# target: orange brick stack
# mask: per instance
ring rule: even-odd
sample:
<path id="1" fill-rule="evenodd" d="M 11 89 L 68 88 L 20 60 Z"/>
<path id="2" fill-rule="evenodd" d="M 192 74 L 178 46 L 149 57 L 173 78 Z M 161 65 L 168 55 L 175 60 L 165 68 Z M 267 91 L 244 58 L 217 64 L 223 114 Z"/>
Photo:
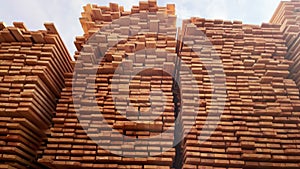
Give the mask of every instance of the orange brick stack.
<path id="1" fill-rule="evenodd" d="M 175 148 L 173 148 L 174 130 L 175 122 L 173 96 L 173 75 L 176 56 L 176 17 L 170 13 L 175 13 L 166 7 L 157 7 L 155 0 L 147 2 L 141 2 L 139 6 L 132 8 L 132 12 L 121 12 L 116 4 L 110 4 L 110 7 L 98 7 L 94 5 L 87 5 L 83 14 L 85 19 L 81 19 L 85 33 L 82 42 L 88 41 L 88 37 L 95 38 L 89 33 L 101 30 L 101 34 L 97 35 L 98 40 L 95 45 L 102 47 L 107 45 L 111 48 L 103 53 L 104 57 L 101 61 L 93 54 L 92 50 L 94 43 L 94 39 L 89 39 L 90 44 L 81 46 L 81 41 L 77 38 L 76 44 L 80 45 L 81 55 L 77 54 L 77 67 L 75 71 L 84 72 L 75 78 L 80 82 L 79 86 L 74 87 L 74 91 L 83 97 L 76 101 L 71 99 L 72 91 L 72 74 L 66 78 L 66 86 L 61 95 L 51 130 L 51 136 L 48 140 L 47 148 L 39 161 L 47 166 L 61 168 L 66 167 L 99 168 L 171 168 L 175 157 Z M 102 28 L 109 24 L 112 20 L 124 15 L 139 13 L 143 13 L 148 19 L 142 18 L 138 15 L 133 15 L 129 18 L 114 21 L 113 26 L 108 29 Z M 165 131 L 169 131 L 159 139 L 133 145 L 135 138 L 142 139 L 152 138 Z M 135 33 L 139 33 L 128 38 L 119 43 L 110 32 L 116 32 L 122 35 L 131 35 Z M 106 20 L 102 17 L 95 18 L 94 13 L 105 13 L 110 13 L 105 18 L 111 15 L 112 19 Z M 106 121 L 111 128 L 103 127 L 102 120 Z M 94 69 L 98 70 L 96 74 L 84 73 Z M 80 108 L 84 114 L 76 114 L 76 108 Z M 158 14 L 147 14 L 150 10 L 158 11 Z M 92 108 L 90 102 L 97 102 L 98 106 Z M 124 84 L 130 82 L 129 89 L 123 88 Z M 96 99 L 91 101 L 90 96 L 96 93 Z M 82 127 L 88 127 L 89 132 L 87 135 Z M 136 75 L 134 73 L 138 70 L 143 70 Z M 112 84 L 115 77 L 117 85 Z M 104 149 L 108 146 L 112 152 Z M 80 124 L 76 116 L 81 118 Z M 79 66 L 86 65 L 90 63 L 89 67 Z M 92 21 L 85 21 L 88 17 Z M 99 116 L 100 111 L 104 119 Z M 118 101 L 112 99 L 116 96 Z M 92 141 L 88 136 L 94 137 Z M 125 93 L 130 93 L 127 98 Z M 87 25 L 91 25 L 86 31 Z M 123 138 L 122 134 L 128 136 Z M 93 15 L 88 12 L 93 11 Z"/>
<path id="2" fill-rule="evenodd" d="M 61 90 L 64 86 L 64 73 L 73 71 L 70 62 L 71 58 L 66 49 L 53 24 L 44 24 L 47 30 L 39 31 L 31 31 L 27 30 L 23 23 L 17 22 L 12 26 L 6 26 L 4 23 L 0 23 L 0 146 L 0 168 L 40 168 L 40 164 L 36 162 L 38 151 L 41 145 L 46 138 L 46 134 L 52 122 L 52 118 L 56 107 L 56 99 L 59 98 Z"/>
<path id="3" fill-rule="evenodd" d="M 181 52 L 181 56 L 186 62 L 190 61 L 192 69 L 197 78 L 200 90 L 201 104 L 202 104 L 197 113 L 196 124 L 184 140 L 182 144 L 183 153 L 182 157 L 183 161 L 183 168 L 193 168 L 206 166 L 210 167 L 231 168 L 280 168 L 284 167 L 293 168 L 299 168 L 300 157 L 297 148 L 299 146 L 300 138 L 297 136 L 299 132 L 299 118 L 300 112 L 299 105 L 299 93 L 296 85 L 293 80 L 288 78 L 289 71 L 289 66 L 292 62 L 285 59 L 286 49 L 283 38 L 278 26 L 269 24 L 264 24 L 261 26 L 245 25 L 240 22 L 234 22 L 218 20 L 208 20 L 200 18 L 192 18 L 189 22 L 185 24 L 182 35 L 184 43 L 189 44 L 189 47 L 184 47 Z M 211 88 L 209 79 L 206 75 L 208 70 L 201 63 L 206 63 L 206 65 L 215 65 L 213 71 L 216 71 L 215 76 L 218 76 L 219 72 L 216 64 L 217 56 L 221 59 L 226 77 L 227 98 L 224 98 L 221 91 L 217 91 L 220 95 L 217 100 L 211 100 Z M 224 99 L 226 99 L 225 108 L 218 126 L 209 139 L 200 144 L 197 136 L 201 134 L 209 134 L 202 131 L 208 114 L 210 111 L 214 114 L 215 108 L 211 106 L 213 101 L 219 102 Z M 197 31 L 203 31 L 208 38 L 216 52 L 206 47 L 205 43 L 201 40 Z M 197 56 L 192 54 L 187 48 L 198 51 L 199 45 L 203 47 Z M 191 122 L 187 124 L 186 120 L 192 120 L 186 116 L 187 119 L 183 119 L 183 128 L 187 127 Z M 197 62 L 197 57 L 200 57 L 201 62 Z M 192 110 L 183 110 L 183 114 L 186 111 Z"/>
<path id="4" fill-rule="evenodd" d="M 280 29 L 283 33 L 284 35 L 284 39 L 288 48 L 288 52 L 287 53 L 286 58 L 293 61 L 295 63 L 291 66 L 290 71 L 290 77 L 294 79 L 299 89 L 300 89 L 300 72 L 299 74 L 300 66 L 299 56 L 300 54 L 300 21 L 299 17 L 300 13 L 300 1 L 296 0 L 293 0 L 289 1 L 281 1 L 273 16 L 270 22 L 276 24 L 280 24 Z"/>

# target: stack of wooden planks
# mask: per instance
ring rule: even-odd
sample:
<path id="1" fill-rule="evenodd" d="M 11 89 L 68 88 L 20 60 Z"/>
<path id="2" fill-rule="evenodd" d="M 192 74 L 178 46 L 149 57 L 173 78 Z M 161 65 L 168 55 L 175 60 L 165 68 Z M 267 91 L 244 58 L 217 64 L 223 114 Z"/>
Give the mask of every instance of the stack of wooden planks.
<path id="1" fill-rule="evenodd" d="M 141 2 L 139 6 L 132 8 L 132 12 L 124 12 L 115 4 L 110 4 L 110 7 L 99 7 L 95 5 L 87 5 L 83 14 L 82 24 L 86 35 L 81 39 L 88 44 L 82 45 L 80 39 L 75 42 L 81 50 L 76 57 L 75 76 L 69 73 L 66 79 L 66 88 L 63 89 L 51 130 L 51 135 L 48 141 L 47 147 L 39 161 L 47 166 L 55 168 L 77 167 L 86 168 L 171 168 L 176 154 L 173 146 L 175 121 L 173 97 L 173 79 L 175 64 L 177 43 L 176 38 L 177 29 L 174 15 L 167 13 L 172 13 L 169 5 L 165 7 L 157 7 L 156 1 Z M 99 58 L 92 49 L 101 46 L 109 49 L 103 53 L 104 58 Z M 89 34 L 94 31 L 98 31 L 101 27 L 101 32 L 94 35 Z M 116 20 L 126 14 L 132 16 Z M 137 13 L 142 13 L 147 19 L 143 18 Z M 156 13 L 147 14 L 152 10 Z M 94 17 L 95 12 L 100 17 Z M 78 95 L 80 99 L 71 96 Z M 109 29 L 102 28 L 109 25 Z M 122 39 L 123 35 L 129 38 Z M 85 30 L 86 25 L 91 26 Z M 113 23 L 109 24 L 114 19 Z"/>
<path id="2" fill-rule="evenodd" d="M 300 12 L 300 2 L 297 0 L 293 0 L 289 1 L 282 1 L 279 5 L 270 21 L 270 23 L 279 24 L 281 32 L 283 32 L 285 42 L 287 47 L 288 47 L 288 51 L 286 57 L 288 59 L 293 61 L 295 63 L 291 66 L 290 71 L 290 77 L 294 79 L 299 89 L 300 89 L 300 63 L 299 59 L 300 51 L 300 22 L 299 18 Z"/>
<path id="3" fill-rule="evenodd" d="M 0 23 L 0 146 L 0 168 L 40 168 L 41 166 L 36 162 L 38 153 L 43 142 L 47 139 L 46 135 L 49 128 L 52 123 L 52 118 L 56 108 L 56 101 L 60 96 L 61 89 L 64 87 L 64 72 L 72 72 L 71 58 L 53 24 L 49 23 L 45 24 L 46 30 L 38 31 L 29 31 L 23 23 L 15 22 L 13 26 L 7 26 L 3 23 Z"/>
<path id="4" fill-rule="evenodd" d="M 141 1 L 138 6 L 133 6 L 131 11 L 124 11 L 124 7 L 119 5 L 115 3 L 110 3 L 109 6 L 99 6 L 95 4 L 89 4 L 83 7 L 85 11 L 81 13 L 82 17 L 80 19 L 81 24 L 85 35 L 76 37 L 75 45 L 78 51 L 82 50 L 82 46 L 88 39 L 102 28 L 106 26 L 111 26 L 111 23 L 116 20 L 121 24 L 123 32 L 128 30 L 129 27 L 133 27 L 137 32 L 138 28 L 136 27 L 149 27 L 151 32 L 158 32 L 157 27 L 158 29 L 158 20 L 153 20 L 149 25 L 145 24 L 139 23 L 139 19 L 147 19 L 145 18 L 137 18 L 131 21 L 131 26 L 127 19 L 134 14 L 138 14 L 142 15 L 148 13 L 155 13 L 161 20 L 168 14 L 168 25 L 174 25 L 176 21 L 175 10 L 175 4 L 168 4 L 164 7 L 158 6 L 156 0 L 149 0 L 147 1 Z M 127 15 L 129 17 L 123 17 Z M 170 33 L 174 33 L 171 30 Z M 134 33 L 133 31 L 129 33 Z"/>
<path id="5" fill-rule="evenodd" d="M 196 123 L 182 143 L 182 164 L 183 168 L 199 168 L 203 167 L 212 168 L 216 167 L 221 168 L 299 168 L 300 157 L 297 149 L 300 140 L 298 136 L 300 116 L 299 103 L 299 92 L 294 81 L 288 78 L 289 72 L 289 67 L 293 62 L 285 59 L 287 46 L 285 46 L 282 33 L 277 25 L 265 24 L 261 26 L 251 25 L 246 25 L 236 21 L 209 20 L 201 18 L 192 18 L 185 22 L 181 35 L 184 43 L 189 45 L 183 47 L 180 55 L 185 62 L 189 64 L 194 73 L 200 89 L 201 105 L 197 111 Z M 220 71 L 220 64 L 224 69 L 227 93 L 225 98 L 217 86 L 211 86 L 212 82 L 218 78 L 208 77 L 209 71 L 215 71 L 214 76 L 218 76 Z M 206 126 L 206 122 L 210 113 L 218 115 L 216 107 L 212 106 L 213 102 L 220 102 L 225 99 L 226 103 L 219 123 L 216 117 L 210 120 L 211 124 Z M 187 115 L 182 118 L 183 131 L 193 123 L 193 119 Z M 199 138 L 199 135 L 210 135 L 209 130 L 214 130 L 213 123 L 218 123 L 217 128 L 207 140 Z M 212 46 L 200 37 L 202 31 L 207 37 Z M 217 100 L 212 98 L 212 90 L 218 94 Z M 194 109 L 183 109 L 183 113 Z M 217 62 L 219 57 L 221 64 Z"/>
<path id="6" fill-rule="evenodd" d="M 105 59 L 101 62 L 98 73 L 92 76 L 81 75 L 82 87 L 75 92 L 81 93 L 88 90 L 92 93 L 97 92 L 97 103 L 103 113 L 104 120 L 118 132 L 114 134 L 110 128 L 104 128 L 104 133 L 97 136 L 96 128 L 100 125 L 93 121 L 87 120 L 83 125 L 78 123 L 76 112 L 78 105 L 74 105 L 71 98 L 71 92 L 72 75 L 68 74 L 67 82 L 57 112 L 48 145 L 43 157 L 40 161 L 58 167 L 121 168 L 127 166 L 139 168 L 171 167 L 178 168 L 275 168 L 298 168 L 300 160 L 297 155 L 299 123 L 299 93 L 294 81 L 288 78 L 289 74 L 289 69 L 293 62 L 285 59 L 287 47 L 284 42 L 284 37 L 278 25 L 266 24 L 260 26 L 243 24 L 238 21 L 209 20 L 200 18 L 192 18 L 183 22 L 183 26 L 177 35 L 181 43 L 177 45 L 175 30 L 157 28 L 155 20 L 146 22 L 133 17 L 117 20 L 121 17 L 152 10 L 157 12 L 166 10 L 169 16 L 168 23 L 174 23 L 174 8 L 171 4 L 165 8 L 157 7 L 149 1 L 133 7 L 131 12 L 126 12 L 115 4 L 105 7 L 94 5 L 86 5 L 81 21 L 85 33 L 83 37 L 77 37 L 75 44 L 78 50 L 82 50 L 86 42 L 100 29 L 114 22 L 120 24 L 113 26 L 115 32 L 127 34 L 129 26 L 133 32 L 143 32 L 143 35 L 134 36 L 115 46 L 105 53 Z M 135 138 L 146 138 L 165 131 L 165 127 L 174 126 L 175 119 L 180 120 L 174 127 L 177 137 L 182 137 L 183 141 L 177 145 L 175 150 L 168 151 L 157 157 L 139 158 L 147 153 L 160 151 L 164 148 L 155 141 L 151 144 L 144 144 L 138 147 L 125 144 L 133 140 L 126 137 L 119 138 L 118 133 Z M 168 111 L 161 112 L 153 111 L 149 103 L 151 92 L 160 90 L 167 96 Z M 141 68 L 148 64 L 154 67 L 155 63 L 161 63 L 175 68 L 173 76 L 180 82 L 179 86 L 174 85 L 174 79 L 164 72 L 153 70 L 144 71 L 132 77 L 134 68 Z M 111 44 L 118 43 L 114 37 L 99 35 L 100 42 Z M 94 137 L 103 141 L 97 145 L 95 139 L 91 140 L 84 130 L 89 125 Z M 100 116 L 86 107 L 86 119 Z M 181 64 L 170 55 L 159 50 L 166 48 L 168 52 L 180 56 Z M 213 86 L 214 81 L 225 82 L 226 90 Z M 101 148 L 102 143 L 103 147 L 110 145 L 116 155 L 122 153 L 123 157 L 115 155 Z M 200 97 L 199 103 L 187 102 L 185 106 L 181 101 L 185 99 L 191 100 L 196 97 Z M 225 102 L 224 112 L 220 115 L 218 111 L 218 102 Z M 170 32 L 170 37 L 159 36 L 150 32 L 162 31 L 166 33 Z M 113 77 L 117 77 L 119 86 L 113 88 Z M 124 94 L 115 104 L 113 95 Z M 78 62 L 83 62 L 84 58 L 78 52 L 76 57 Z M 137 52 L 145 48 L 156 48 L 155 51 Z M 96 90 L 89 82 L 96 78 Z M 152 124 L 146 121 L 153 118 L 161 114 Z M 130 83 L 129 89 L 122 87 L 123 83 Z M 211 135 L 206 141 L 199 135 Z M 190 69 L 194 77 L 186 76 Z M 197 89 L 193 88 L 190 83 L 197 83 Z M 209 117 L 211 125 L 205 125 Z M 153 105 L 162 105 L 154 100 Z M 105 13 L 105 19 L 99 16 Z M 127 158 L 132 155 L 138 158 Z M 120 71 L 115 72 L 119 65 Z M 126 92 L 131 94 L 126 98 Z M 145 29 L 149 27 L 149 34 Z M 209 134 L 209 129 L 214 131 Z M 144 123 L 134 123 L 139 121 Z"/>
<path id="7" fill-rule="evenodd" d="M 270 23 L 265 23 L 260 26 L 243 24 L 239 21 L 212 20 L 194 17 L 183 21 L 181 29 L 177 29 L 176 24 L 175 6 L 171 4 L 159 8 L 155 0 L 150 0 L 132 7 L 131 12 L 112 2 L 108 6 L 86 5 L 80 19 L 85 35 L 76 38 L 75 45 L 78 50 L 75 54 L 76 63 L 72 64 L 70 57 L 53 24 L 45 24 L 46 31 L 30 31 L 21 23 L 17 22 L 9 28 L 0 22 L 0 168 L 172 168 L 296 168 L 300 168 L 299 144 L 300 121 L 299 74 L 299 12 L 300 6 L 299 1 L 281 2 Z"/>

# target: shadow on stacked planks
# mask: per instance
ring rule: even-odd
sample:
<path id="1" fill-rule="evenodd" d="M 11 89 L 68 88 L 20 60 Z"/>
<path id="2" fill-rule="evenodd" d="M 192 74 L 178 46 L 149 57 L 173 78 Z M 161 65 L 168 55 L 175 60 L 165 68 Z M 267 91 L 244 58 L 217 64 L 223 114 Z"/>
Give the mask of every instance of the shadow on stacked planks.
<path id="1" fill-rule="evenodd" d="M 5 23 L 0 23 L 0 146 L 0 168 L 41 168 L 41 165 L 36 162 L 39 149 L 43 142 L 47 139 L 46 134 L 52 122 L 52 118 L 56 107 L 56 100 L 60 97 L 60 93 L 64 85 L 64 72 L 72 72 L 71 58 L 53 24 L 49 23 L 45 24 L 47 30 L 39 31 L 31 31 L 27 30 L 23 23 L 15 22 L 13 26 L 5 26 Z"/>
<path id="2" fill-rule="evenodd" d="M 243 24 L 239 22 L 235 22 L 197 18 L 192 18 L 184 23 L 184 28 L 182 33 L 183 41 L 191 46 L 192 50 L 186 47 L 182 48 L 180 55 L 184 61 L 191 64 L 191 68 L 195 75 L 201 75 L 197 78 L 200 90 L 201 106 L 197 112 L 196 124 L 184 140 L 182 144 L 183 151 L 182 160 L 182 168 L 199 168 L 203 167 L 212 168 L 216 167 L 223 168 L 299 168 L 300 157 L 297 150 L 300 140 L 298 136 L 300 119 L 299 98 L 299 92 L 293 79 L 288 78 L 290 65 L 294 62 L 285 59 L 287 49 L 278 25 L 266 24 L 260 26 Z M 215 113 L 215 108 L 210 105 L 215 100 L 211 99 L 211 90 L 219 90 L 211 86 L 207 70 L 202 63 L 209 65 L 221 64 L 224 69 L 227 92 L 227 98 L 220 96 L 217 101 L 226 100 L 224 111 L 221 116 L 220 122 L 216 119 L 217 126 L 209 139 L 203 140 L 197 136 L 205 133 L 204 129 L 211 126 L 205 126 L 209 113 Z M 204 33 L 212 44 L 211 48 L 205 47 L 206 42 L 198 37 L 200 31 Z M 183 131 L 192 124 L 191 117 L 186 119 L 182 119 Z M 199 48 L 199 44 L 203 47 L 197 55 L 189 51 Z M 215 63 L 218 56 L 223 63 Z M 190 110 L 183 109 L 183 113 Z"/>
<path id="3" fill-rule="evenodd" d="M 269 23 L 280 24 L 280 29 L 283 33 L 285 42 L 287 47 L 288 47 L 288 51 L 286 57 L 286 59 L 292 60 L 294 63 L 290 68 L 290 77 L 294 79 L 299 89 L 300 89 L 300 57 L 299 59 L 300 51 L 300 18 L 299 20 L 300 12 L 300 1 L 296 0 L 291 0 L 293 1 L 282 1 L 279 5 Z"/>
<path id="4" fill-rule="evenodd" d="M 125 12 L 116 4 L 111 3 L 109 7 L 90 5 L 85 6 L 83 16 L 80 20 L 85 33 L 84 37 L 77 37 L 75 43 L 78 49 L 74 74 L 68 74 L 66 81 L 66 88 L 63 89 L 51 130 L 51 136 L 48 140 L 48 144 L 43 156 L 39 161 L 47 166 L 55 168 L 145 168 L 172 168 L 175 151 L 173 147 L 175 118 L 174 114 L 173 93 L 173 78 L 176 55 L 176 35 L 177 31 L 173 5 L 167 5 L 167 7 L 157 7 L 156 1 L 140 2 L 140 6 L 134 6 L 130 12 Z M 99 50 L 104 59 L 100 58 L 95 52 Z M 129 84 L 128 88 L 124 87 Z M 103 123 L 107 122 L 108 126 Z"/>

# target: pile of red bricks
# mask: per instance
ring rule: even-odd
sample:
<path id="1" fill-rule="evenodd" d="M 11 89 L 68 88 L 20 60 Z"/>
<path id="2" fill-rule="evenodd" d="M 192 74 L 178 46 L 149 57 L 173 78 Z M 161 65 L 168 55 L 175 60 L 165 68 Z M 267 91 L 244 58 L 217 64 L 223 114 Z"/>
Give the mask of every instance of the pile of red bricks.
<path id="1" fill-rule="evenodd" d="M 54 26 L 50 24 L 45 24 L 47 31 L 28 31 L 22 23 L 15 23 L 13 28 L 0 23 L 0 168 L 104 168 L 253 168 L 300 168 L 299 148 L 300 144 L 300 135 L 299 60 L 299 16 L 300 3 L 295 0 L 280 3 L 271 21 L 260 26 L 244 24 L 238 21 L 211 20 L 200 18 L 193 18 L 183 21 L 181 29 L 176 27 L 175 5 L 157 6 L 156 0 L 151 0 L 132 7 L 131 12 L 112 2 L 108 6 L 86 5 L 80 19 L 84 32 L 83 36 L 76 37 L 75 45 L 77 49 L 73 66 L 69 55 Z"/>
<path id="2" fill-rule="evenodd" d="M 60 97 L 61 90 L 64 86 L 64 72 L 72 72 L 71 58 L 56 30 L 53 24 L 44 24 L 47 30 L 39 31 L 31 31 L 27 30 L 23 23 L 14 23 L 14 26 L 5 26 L 3 22 L 0 25 L 0 146 L 0 168 L 22 168 L 27 167 L 36 168 L 40 168 L 40 164 L 35 163 L 42 142 L 47 140 L 46 133 L 52 123 L 52 118 L 56 108 L 56 99 Z"/>

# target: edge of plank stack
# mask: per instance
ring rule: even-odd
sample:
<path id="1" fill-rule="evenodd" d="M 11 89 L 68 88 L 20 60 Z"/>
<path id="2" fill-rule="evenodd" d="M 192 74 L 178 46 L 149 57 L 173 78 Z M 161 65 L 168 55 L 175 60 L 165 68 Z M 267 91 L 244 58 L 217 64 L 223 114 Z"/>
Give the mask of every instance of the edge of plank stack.
<path id="1" fill-rule="evenodd" d="M 72 71 L 71 58 L 56 29 L 52 23 L 45 23 L 46 30 L 36 31 L 29 31 L 23 23 L 19 22 L 13 22 L 14 26 L 7 26 L 3 23 L 0 23 L 0 146 L 0 168 L 41 168 L 41 165 L 36 162 L 41 146 L 47 139 L 48 130 L 52 124 L 52 120 L 56 107 L 56 100 L 60 97 L 60 93 L 64 85 L 64 73 Z"/>
<path id="2" fill-rule="evenodd" d="M 284 39 L 286 42 L 286 46 L 288 47 L 288 51 L 286 57 L 288 59 L 293 61 L 294 62 L 290 69 L 290 77 L 294 79 L 299 89 L 300 89 L 300 57 L 299 59 L 300 51 L 300 1 L 296 0 L 292 0 L 290 1 L 282 1 L 279 5 L 270 21 L 270 23 L 278 24 L 280 25 L 280 29 L 283 33 L 284 35 Z"/>

